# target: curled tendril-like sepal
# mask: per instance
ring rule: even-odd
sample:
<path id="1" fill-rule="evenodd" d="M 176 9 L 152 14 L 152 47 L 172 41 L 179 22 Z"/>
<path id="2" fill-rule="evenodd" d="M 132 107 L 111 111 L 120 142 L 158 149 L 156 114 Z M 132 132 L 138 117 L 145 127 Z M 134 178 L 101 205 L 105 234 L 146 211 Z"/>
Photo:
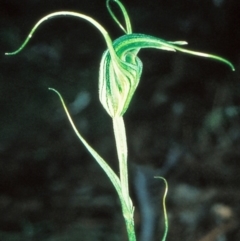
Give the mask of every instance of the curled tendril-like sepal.
<path id="1" fill-rule="evenodd" d="M 117 4 L 122 12 L 125 22 L 125 24 L 126 28 L 124 28 L 111 9 L 110 4 L 110 2 L 111 0 L 107 0 L 106 5 L 108 10 L 110 14 L 113 19 L 125 33 L 126 34 L 130 34 L 132 33 L 132 29 L 130 19 L 126 9 L 122 3 L 120 1 L 116 0 L 112 0 L 113 1 Z"/>

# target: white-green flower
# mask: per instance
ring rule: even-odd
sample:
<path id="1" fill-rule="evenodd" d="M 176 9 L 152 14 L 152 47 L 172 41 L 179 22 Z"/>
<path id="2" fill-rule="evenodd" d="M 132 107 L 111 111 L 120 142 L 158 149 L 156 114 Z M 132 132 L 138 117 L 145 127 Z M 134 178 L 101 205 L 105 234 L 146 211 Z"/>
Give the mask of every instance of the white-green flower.
<path id="1" fill-rule="evenodd" d="M 142 48 L 152 48 L 170 51 L 178 51 L 190 54 L 217 60 L 230 66 L 233 71 L 235 67 L 227 60 L 221 57 L 214 55 L 188 50 L 180 46 L 187 45 L 187 41 L 166 41 L 162 39 L 140 33 L 132 33 L 131 23 L 127 12 L 125 8 L 119 0 L 113 0 L 120 8 L 124 17 L 126 28 L 120 23 L 112 11 L 110 5 L 109 6 L 111 0 L 107 0 L 107 7 L 109 12 L 114 20 L 125 33 L 125 34 L 112 42 L 111 38 L 105 28 L 92 18 L 84 14 L 66 11 L 56 12 L 48 15 L 41 19 L 33 28 L 25 41 L 17 51 L 11 53 L 7 53 L 8 55 L 16 54 L 22 50 L 30 39 L 35 31 L 41 23 L 51 18 L 58 16 L 71 16 L 81 18 L 91 23 L 102 33 L 107 45 L 107 50 L 103 53 L 100 65 L 99 74 L 99 98 L 101 103 L 107 112 L 112 117 L 123 116 L 127 109 L 138 85 L 142 72 L 142 68 L 143 66 L 141 61 L 137 55 Z"/>

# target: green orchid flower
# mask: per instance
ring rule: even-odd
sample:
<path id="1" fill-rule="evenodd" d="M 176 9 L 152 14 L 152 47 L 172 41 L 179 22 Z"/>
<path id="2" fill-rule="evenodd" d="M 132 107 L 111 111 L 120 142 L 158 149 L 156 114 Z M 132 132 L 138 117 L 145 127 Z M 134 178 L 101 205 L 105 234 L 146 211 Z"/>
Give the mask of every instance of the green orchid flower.
<path id="1" fill-rule="evenodd" d="M 41 19 L 34 27 L 21 47 L 14 52 L 5 54 L 10 55 L 16 54 L 22 50 L 30 39 L 35 31 L 44 21 L 57 16 L 72 16 L 84 19 L 93 24 L 102 34 L 105 39 L 108 48 L 104 53 L 101 60 L 99 74 L 99 94 L 100 102 L 111 117 L 123 116 L 127 109 L 138 85 L 142 72 L 143 64 L 136 54 L 143 48 L 152 48 L 170 51 L 178 51 L 189 54 L 208 58 L 217 60 L 230 66 L 233 71 L 234 67 L 231 62 L 221 57 L 215 55 L 184 49 L 186 48 L 179 47 L 188 43 L 185 41 L 168 41 L 155 37 L 143 34 L 132 33 L 132 30 L 129 16 L 125 8 L 119 0 L 107 0 L 107 8 L 113 19 L 124 32 L 126 34 L 116 39 L 113 43 L 105 28 L 96 21 L 90 17 L 80 13 L 66 11 L 56 12 L 48 15 Z M 120 8 L 123 14 L 126 26 L 126 28 L 122 26 L 122 25 L 112 11 L 110 5 L 110 1 L 116 2 Z"/>
<path id="2" fill-rule="evenodd" d="M 133 33 L 129 16 L 123 4 L 118 0 L 107 0 L 106 4 L 109 12 L 113 19 L 125 34 L 114 41 L 112 41 L 108 33 L 102 25 L 92 18 L 84 14 L 68 11 L 63 11 L 52 13 L 44 17 L 37 22 L 19 49 L 5 55 L 13 55 L 19 53 L 27 44 L 36 30 L 44 21 L 57 16 L 68 16 L 75 17 L 86 20 L 97 28 L 104 38 L 108 49 L 103 53 L 100 64 L 99 75 L 99 98 L 101 103 L 108 114 L 112 117 L 114 133 L 119 163 L 119 169 L 120 177 L 116 174 L 102 157 L 91 147 L 78 131 L 71 117 L 62 97 L 58 91 L 52 88 L 48 88 L 53 91 L 59 96 L 65 111 L 74 131 L 80 140 L 106 173 L 113 184 L 118 194 L 120 200 L 128 234 L 129 241 L 136 241 L 133 218 L 134 208 L 129 194 L 128 179 L 127 154 L 127 141 L 123 116 L 127 110 L 139 83 L 142 72 L 143 65 L 138 56 L 140 50 L 146 48 L 151 48 L 168 51 L 178 51 L 193 55 L 214 59 L 228 65 L 234 72 L 234 67 L 230 61 L 218 56 L 190 50 L 181 47 L 188 43 L 185 41 L 168 41 L 152 36 L 140 33 Z M 164 181 L 166 186 L 163 202 L 163 206 L 165 223 L 165 232 L 162 240 L 165 241 L 168 229 L 167 213 L 165 203 L 168 186 L 166 180 L 162 177 L 158 177 Z M 110 5 L 111 1 L 116 3 L 120 9 L 123 15 L 125 23 L 125 28 L 120 22 L 113 12 Z"/>
<path id="3" fill-rule="evenodd" d="M 111 117 L 118 116 L 122 116 L 126 111 L 138 85 L 142 72 L 142 68 L 143 66 L 141 61 L 136 54 L 143 48 L 152 48 L 170 51 L 178 51 L 194 55 L 215 59 L 224 63 L 230 66 L 233 71 L 235 67 L 227 60 L 221 57 L 214 55 L 188 50 L 180 47 L 179 46 L 188 44 L 186 41 L 173 41 L 175 42 L 168 41 L 148 35 L 132 33 L 130 19 L 125 8 L 119 0 L 112 0 L 118 4 L 123 14 L 126 26 L 126 30 L 121 24 L 110 8 L 109 4 L 110 0 L 107 0 L 107 7 L 112 17 L 119 26 L 125 33 L 125 34 L 114 41 L 112 47 L 103 54 L 100 67 L 99 86 L 99 92 L 100 100 L 105 109 Z"/>

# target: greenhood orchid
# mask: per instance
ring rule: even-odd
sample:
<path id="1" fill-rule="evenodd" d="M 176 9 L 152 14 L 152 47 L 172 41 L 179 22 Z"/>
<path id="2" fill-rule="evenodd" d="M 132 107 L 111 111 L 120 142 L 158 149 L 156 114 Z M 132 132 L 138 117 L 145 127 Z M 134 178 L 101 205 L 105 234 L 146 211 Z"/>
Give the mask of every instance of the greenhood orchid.
<path id="1" fill-rule="evenodd" d="M 119 116 L 123 116 L 127 109 L 138 85 L 142 72 L 143 64 L 136 54 L 143 48 L 152 48 L 170 51 L 178 51 L 193 55 L 214 59 L 229 65 L 232 70 L 234 70 L 234 66 L 227 60 L 219 56 L 188 50 L 179 46 L 188 44 L 186 41 L 166 41 L 162 39 L 144 34 L 132 33 L 132 30 L 129 16 L 125 8 L 119 0 L 112 0 L 114 2 L 120 7 L 124 17 L 126 28 L 122 26 L 115 15 L 112 11 L 110 5 L 110 0 L 107 0 L 107 7 L 109 12 L 114 20 L 124 32 L 125 34 L 112 42 L 112 41 L 106 30 L 96 21 L 90 17 L 80 13 L 66 11 L 56 12 L 48 15 L 41 19 L 34 27 L 21 47 L 14 52 L 5 54 L 10 55 L 16 54 L 22 50 L 30 39 L 35 31 L 41 23 L 51 18 L 58 16 L 72 16 L 84 19 L 93 24 L 102 34 L 106 42 L 108 49 L 103 54 L 100 65 L 99 76 L 99 97 L 100 101 L 107 112 L 112 117 Z"/>
<path id="2" fill-rule="evenodd" d="M 86 20 L 96 27 L 100 32 L 104 38 L 108 49 L 103 53 L 100 64 L 99 75 L 99 99 L 104 108 L 112 118 L 115 138 L 119 163 L 119 169 L 120 177 L 118 177 L 103 158 L 88 144 L 78 131 L 59 92 L 52 88 L 48 88 L 57 93 L 61 100 L 66 113 L 71 124 L 76 134 L 87 149 L 107 174 L 114 186 L 119 196 L 121 202 L 123 214 L 126 224 L 129 240 L 134 241 L 136 240 L 134 228 L 133 216 L 134 208 L 129 194 L 128 179 L 127 154 L 127 141 L 123 117 L 124 114 L 127 110 L 138 85 L 142 72 L 143 65 L 138 56 L 139 51 L 144 48 L 151 48 L 168 51 L 178 51 L 189 54 L 217 60 L 227 65 L 234 71 L 232 63 L 225 59 L 215 55 L 203 53 L 185 49 L 181 46 L 188 44 L 186 41 L 166 41 L 162 39 L 141 33 L 133 33 L 129 16 L 123 4 L 118 0 L 107 0 L 106 5 L 111 17 L 123 31 L 125 33 L 114 41 L 112 41 L 108 33 L 103 26 L 92 18 L 84 14 L 70 11 L 63 11 L 52 13 L 44 17 L 37 22 L 24 42 L 19 49 L 11 53 L 6 53 L 6 55 L 14 55 L 21 51 L 26 45 L 36 30 L 44 21 L 57 16 L 71 16 Z M 116 3 L 124 16 L 125 26 L 123 26 L 113 12 L 110 5 L 111 1 Z M 164 235 L 162 240 L 165 241 L 168 227 L 165 202 L 166 192 L 163 201 L 164 216 L 166 225 Z M 165 178 L 159 177 L 163 179 L 166 185 L 167 192 L 167 184 Z"/>

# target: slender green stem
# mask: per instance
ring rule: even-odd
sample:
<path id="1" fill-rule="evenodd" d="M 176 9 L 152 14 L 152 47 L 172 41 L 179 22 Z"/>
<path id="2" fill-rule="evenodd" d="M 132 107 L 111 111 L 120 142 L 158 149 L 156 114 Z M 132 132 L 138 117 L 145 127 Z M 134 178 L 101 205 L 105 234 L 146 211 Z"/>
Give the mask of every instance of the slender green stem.
<path id="1" fill-rule="evenodd" d="M 127 156 L 128 155 L 127 144 L 126 133 L 125 128 L 124 121 L 122 116 L 117 116 L 112 119 L 113 121 L 113 125 L 114 133 L 116 144 L 118 158 L 119 162 L 120 182 L 121 182 L 122 194 L 125 200 L 128 200 L 129 198 L 128 176 Z M 131 205 L 129 201 L 127 204 L 128 208 L 131 208 Z"/>
<path id="2" fill-rule="evenodd" d="M 127 220 L 125 219 L 126 226 L 128 235 L 128 240 L 131 241 L 136 241 L 136 238 L 134 226 L 134 220 L 132 216 L 131 220 Z"/>
<path id="3" fill-rule="evenodd" d="M 131 199 L 129 193 L 128 173 L 127 158 L 128 151 L 127 150 L 127 143 L 125 127 L 123 117 L 121 116 L 117 116 L 119 117 L 113 117 L 113 125 L 114 133 L 116 144 L 119 163 L 120 178 L 120 182 L 122 194 L 126 204 L 126 206 L 122 206 L 122 210 L 126 225 L 129 241 L 136 241 L 136 239 L 134 227 L 134 220 L 133 213 L 134 215 L 134 210 Z"/>

